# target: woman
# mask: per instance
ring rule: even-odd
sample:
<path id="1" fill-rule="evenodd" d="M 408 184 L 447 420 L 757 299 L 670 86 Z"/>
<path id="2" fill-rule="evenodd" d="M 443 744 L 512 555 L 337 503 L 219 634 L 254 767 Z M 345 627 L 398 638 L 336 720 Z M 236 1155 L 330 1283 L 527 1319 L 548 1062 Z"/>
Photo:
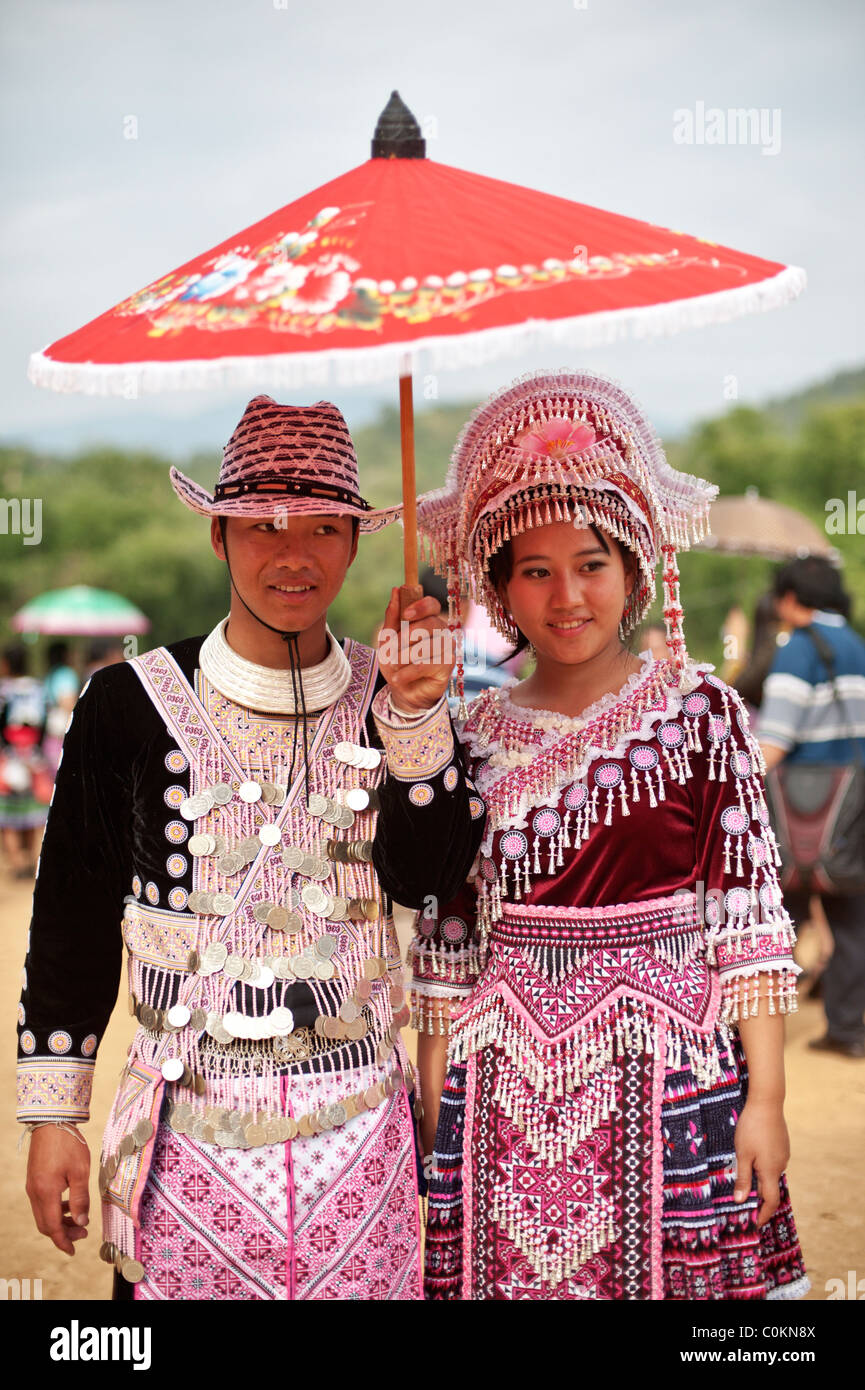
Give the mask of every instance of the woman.
<path id="1" fill-rule="evenodd" d="M 763 799 L 760 756 L 738 694 L 686 654 L 675 552 L 704 535 L 714 486 L 671 469 L 648 423 L 625 393 L 603 377 L 575 374 L 534 376 L 495 397 L 470 420 L 458 443 L 446 487 L 421 501 L 419 520 L 453 595 L 465 584 L 503 634 L 534 649 L 536 668 L 526 680 L 478 696 L 459 732 L 485 830 L 473 877 L 456 899 L 421 917 L 413 949 L 425 1150 L 435 1146 L 426 1249 L 426 1296 L 436 1299 L 752 1299 L 801 1297 L 808 1288 L 783 1174 L 789 1151 L 783 1107 L 783 1015 L 795 1008 L 794 934 L 777 886 L 776 849 Z M 669 659 L 631 653 L 626 640 L 653 603 L 658 559 L 662 560 Z M 400 704 L 418 709 L 408 668 L 385 673 Z M 428 797 L 410 794 L 416 840 L 421 843 Z M 429 705 L 437 693 L 428 679 L 414 686 Z"/>

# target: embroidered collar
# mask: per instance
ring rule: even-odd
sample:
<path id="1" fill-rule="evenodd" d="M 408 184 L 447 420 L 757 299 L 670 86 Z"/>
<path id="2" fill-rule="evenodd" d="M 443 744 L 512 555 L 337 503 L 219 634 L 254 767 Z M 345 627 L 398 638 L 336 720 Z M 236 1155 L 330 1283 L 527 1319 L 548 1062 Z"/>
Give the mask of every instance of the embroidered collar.
<path id="1" fill-rule="evenodd" d="M 488 807 L 486 845 L 495 831 L 506 825 L 523 826 L 530 808 L 554 804 L 566 784 L 585 777 L 589 765 L 596 757 L 615 757 L 630 742 L 650 737 L 655 724 L 678 715 L 683 697 L 693 691 L 713 665 L 689 660 L 678 671 L 670 661 L 655 660 L 646 651 L 642 670 L 632 674 L 620 690 L 603 696 L 574 720 L 554 712 L 532 710 L 511 704 L 505 688 L 486 691 L 474 701 L 459 737 L 479 764 L 474 777 Z"/>
<path id="2" fill-rule="evenodd" d="M 243 707 L 275 714 L 292 714 L 296 712 L 290 670 L 263 666 L 245 659 L 230 646 L 225 636 L 227 618 L 220 621 L 202 644 L 198 663 L 207 680 L 222 694 Z M 327 627 L 330 650 L 323 662 L 300 671 L 307 712 L 319 711 L 333 704 L 346 690 L 351 680 L 351 666 L 342 648 Z"/>
<path id="3" fill-rule="evenodd" d="M 654 660 L 650 650 L 646 648 L 638 654 L 642 665 L 640 669 L 632 673 L 617 691 L 607 693 L 590 704 L 577 716 L 570 716 L 554 711 L 514 704 L 510 692 L 517 683 L 515 679 L 510 680 L 502 687 L 501 704 L 502 713 L 510 719 L 524 719 L 534 727 L 549 730 L 571 731 L 578 729 L 624 700 L 646 680 Z"/>

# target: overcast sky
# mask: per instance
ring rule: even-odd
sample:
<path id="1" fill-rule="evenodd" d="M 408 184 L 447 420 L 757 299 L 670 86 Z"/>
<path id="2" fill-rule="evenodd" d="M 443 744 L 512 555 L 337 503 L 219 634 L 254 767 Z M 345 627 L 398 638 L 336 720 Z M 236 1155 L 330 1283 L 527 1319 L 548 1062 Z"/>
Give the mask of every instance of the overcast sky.
<path id="1" fill-rule="evenodd" d="M 427 143 L 430 158 L 695 234 L 807 270 L 810 288 L 791 306 L 729 324 L 573 356 L 567 364 L 606 370 L 638 396 L 660 430 L 671 433 L 725 407 L 724 382 L 733 375 L 744 402 L 778 396 L 864 360 L 862 269 L 863 7 L 860 0 L 729 0 L 719 5 L 700 0 L 435 0 L 320 0 L 5 0 L 2 11 L 2 222 L 3 332 L 0 338 L 0 438 L 66 450 L 96 439 L 178 453 L 224 443 L 250 392 L 153 395 L 137 401 L 59 395 L 30 385 L 25 375 L 29 353 L 65 335 L 164 272 L 366 159 L 376 118 L 393 87 L 436 135 Z M 775 154 L 757 145 L 681 145 L 673 140 L 674 111 L 708 107 L 764 109 L 775 124 Z M 522 371 L 565 363 L 532 356 L 439 378 L 442 398 L 478 400 Z M 386 381 L 365 390 L 329 389 L 355 425 L 397 394 Z M 124 120 L 137 120 L 138 139 L 124 139 Z M 323 394 L 315 389 L 294 398 L 303 404 Z"/>

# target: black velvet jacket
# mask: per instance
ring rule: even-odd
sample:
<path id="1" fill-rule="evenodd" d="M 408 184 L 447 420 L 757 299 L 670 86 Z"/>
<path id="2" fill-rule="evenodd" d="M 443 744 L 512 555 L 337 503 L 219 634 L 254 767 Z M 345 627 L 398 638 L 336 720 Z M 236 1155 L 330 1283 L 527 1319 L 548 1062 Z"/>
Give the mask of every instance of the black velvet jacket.
<path id="1" fill-rule="evenodd" d="M 50 1073 L 66 1067 L 81 1072 L 82 1094 L 89 1098 L 89 1080 L 97 1048 L 117 998 L 122 963 L 124 902 L 135 896 L 162 908 L 185 911 L 185 896 L 192 888 L 191 860 L 177 878 L 168 870 L 172 857 L 171 822 L 180 822 L 176 805 L 189 791 L 189 770 L 175 770 L 184 761 L 135 672 L 121 662 L 96 672 L 79 698 L 65 741 L 39 863 L 19 1016 L 19 1059 L 31 1078 L 23 1105 L 19 1067 L 19 1114 L 22 1119 L 73 1113 L 60 1102 L 53 1109 Z M 447 789 L 443 771 L 429 779 L 437 794 L 422 816 L 423 844 L 417 838 L 418 815 L 408 798 L 409 784 L 388 776 L 382 784 L 373 858 L 384 894 L 408 907 L 421 907 L 431 894 L 444 902 L 464 883 L 481 839 L 483 821 L 470 819 L 466 778 L 462 775 Z M 171 645 L 169 651 L 192 684 L 203 637 L 193 637 Z M 308 987 L 297 981 L 283 1001 L 306 1023 Z M 371 711 L 366 725 L 370 743 L 380 748 L 382 742 Z M 454 762 L 464 771 L 462 752 L 455 738 Z M 45 1076 L 32 1082 L 41 1061 L 45 1063 Z"/>

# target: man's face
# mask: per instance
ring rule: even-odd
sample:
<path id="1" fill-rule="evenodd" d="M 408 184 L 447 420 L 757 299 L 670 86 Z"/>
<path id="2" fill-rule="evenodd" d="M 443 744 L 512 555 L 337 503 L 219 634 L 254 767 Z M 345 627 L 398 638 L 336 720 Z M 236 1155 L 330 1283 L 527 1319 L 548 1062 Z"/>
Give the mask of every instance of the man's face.
<path id="1" fill-rule="evenodd" d="M 234 583 L 251 609 L 275 628 L 301 632 L 313 626 L 327 610 L 341 588 L 349 565 L 353 562 L 357 549 L 357 537 L 349 515 L 295 515 L 283 513 L 269 518 L 231 517 L 226 520 L 226 544 Z M 211 542 L 218 557 L 226 559 L 218 518 L 212 518 Z"/>

